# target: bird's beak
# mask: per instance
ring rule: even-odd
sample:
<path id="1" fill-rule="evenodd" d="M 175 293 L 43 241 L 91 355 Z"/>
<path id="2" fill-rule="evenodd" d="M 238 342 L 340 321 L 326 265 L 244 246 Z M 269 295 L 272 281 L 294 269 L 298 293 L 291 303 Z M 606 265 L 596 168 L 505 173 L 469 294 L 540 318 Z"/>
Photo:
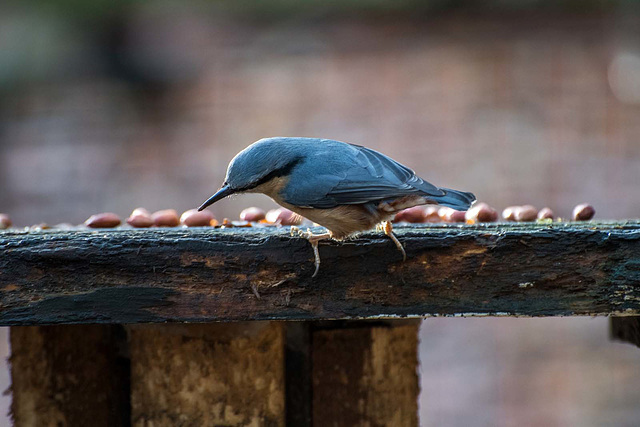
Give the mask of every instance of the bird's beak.
<path id="1" fill-rule="evenodd" d="M 219 190 L 202 204 L 198 209 L 199 212 L 216 202 L 236 192 L 227 185 L 223 185 Z"/>

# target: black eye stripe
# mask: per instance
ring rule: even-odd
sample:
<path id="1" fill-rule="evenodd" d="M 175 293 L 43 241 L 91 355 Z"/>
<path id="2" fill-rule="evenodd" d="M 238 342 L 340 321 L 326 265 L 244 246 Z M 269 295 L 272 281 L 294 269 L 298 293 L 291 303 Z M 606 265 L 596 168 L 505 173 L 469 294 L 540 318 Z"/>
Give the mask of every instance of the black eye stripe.
<path id="1" fill-rule="evenodd" d="M 298 164 L 302 162 L 302 157 L 296 157 L 284 166 L 273 171 L 261 178 L 257 181 L 237 191 L 245 191 L 256 187 L 270 181 L 275 178 L 289 175 L 292 171 Z"/>

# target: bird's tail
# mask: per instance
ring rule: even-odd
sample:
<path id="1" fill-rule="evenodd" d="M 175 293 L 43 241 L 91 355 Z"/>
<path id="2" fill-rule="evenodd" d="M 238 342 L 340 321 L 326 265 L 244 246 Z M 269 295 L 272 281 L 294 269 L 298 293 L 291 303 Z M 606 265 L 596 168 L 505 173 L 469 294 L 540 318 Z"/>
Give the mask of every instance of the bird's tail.
<path id="1" fill-rule="evenodd" d="M 469 192 L 464 192 L 456 190 L 441 188 L 445 193 L 443 196 L 431 197 L 433 199 L 440 205 L 452 208 L 452 209 L 464 211 L 468 209 L 476 200 L 475 195 Z"/>

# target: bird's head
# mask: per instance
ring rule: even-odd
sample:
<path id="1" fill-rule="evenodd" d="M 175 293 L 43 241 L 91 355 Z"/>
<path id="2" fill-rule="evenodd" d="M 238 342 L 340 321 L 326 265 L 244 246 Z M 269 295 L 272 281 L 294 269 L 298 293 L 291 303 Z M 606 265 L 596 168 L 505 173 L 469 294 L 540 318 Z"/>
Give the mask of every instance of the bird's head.
<path id="1" fill-rule="evenodd" d="M 289 175 L 294 167 L 303 160 L 303 156 L 295 143 L 295 138 L 266 138 L 253 143 L 235 156 L 228 165 L 225 180 L 220 189 L 200 206 L 197 210 L 202 210 L 225 197 L 236 193 L 249 192 L 259 186 L 275 178 Z"/>

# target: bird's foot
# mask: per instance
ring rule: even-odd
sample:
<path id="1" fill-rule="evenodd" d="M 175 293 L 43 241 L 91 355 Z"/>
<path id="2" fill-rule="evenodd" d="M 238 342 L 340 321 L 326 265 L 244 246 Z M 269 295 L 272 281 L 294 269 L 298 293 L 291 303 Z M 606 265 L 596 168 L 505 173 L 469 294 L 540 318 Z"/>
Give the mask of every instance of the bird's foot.
<path id="1" fill-rule="evenodd" d="M 295 226 L 291 226 L 290 229 L 290 233 L 291 237 L 296 236 L 308 239 L 312 236 L 314 236 L 308 227 L 306 231 L 301 230 L 299 227 Z"/>
<path id="2" fill-rule="evenodd" d="M 403 246 L 394 234 L 392 230 L 392 225 L 390 221 L 384 221 L 375 228 L 381 229 L 395 244 L 402 254 L 403 258 L 403 262 L 406 261 L 406 254 L 405 250 Z"/>
<path id="3" fill-rule="evenodd" d="M 312 276 L 313 279 L 318 274 L 320 265 L 320 259 L 318 245 L 319 241 L 331 238 L 331 233 L 313 234 L 310 229 L 303 231 L 295 226 L 291 226 L 291 235 L 294 236 L 297 234 L 300 237 L 307 239 L 310 243 L 313 249 L 315 262 L 315 270 Z"/>

